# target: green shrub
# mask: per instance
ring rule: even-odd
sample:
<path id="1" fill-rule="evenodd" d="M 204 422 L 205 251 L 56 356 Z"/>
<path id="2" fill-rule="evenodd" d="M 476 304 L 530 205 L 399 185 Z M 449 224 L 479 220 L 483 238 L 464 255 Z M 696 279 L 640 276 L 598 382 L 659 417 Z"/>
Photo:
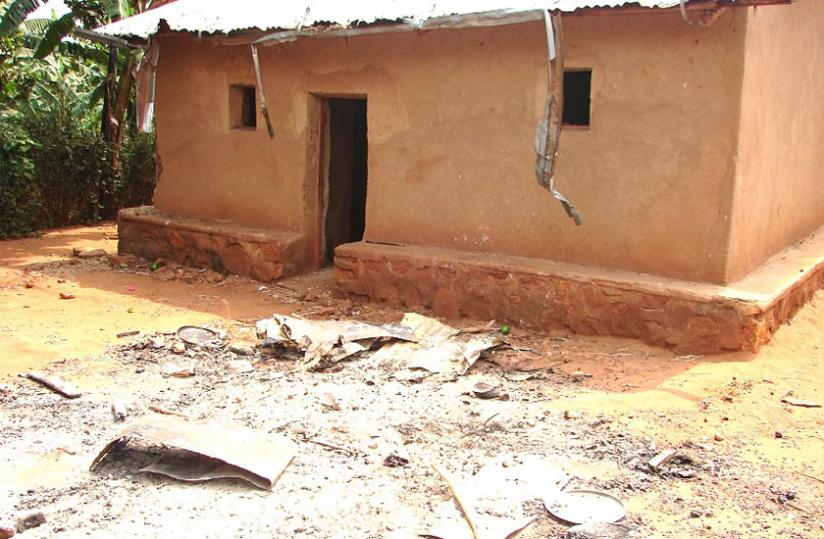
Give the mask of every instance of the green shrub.
<path id="1" fill-rule="evenodd" d="M 42 196 L 35 181 L 35 166 L 30 156 L 34 143 L 12 115 L 7 113 L 0 113 L 0 239 L 30 234 L 40 227 L 39 221 L 42 210 Z"/>
<path id="2" fill-rule="evenodd" d="M 84 223 L 113 218 L 119 208 L 151 203 L 155 182 L 154 134 L 127 132 L 122 144 L 119 171 L 114 168 L 114 147 L 100 135 L 101 113 L 96 96 L 105 75 L 104 66 L 81 55 L 56 53 L 43 60 L 33 60 L 24 35 L 0 36 L 0 239 L 30 234 L 40 229 Z"/>
<path id="3" fill-rule="evenodd" d="M 122 166 L 118 187 L 115 192 L 115 201 L 118 208 L 132 207 L 151 204 L 156 183 L 156 146 L 154 133 L 131 132 L 123 143 L 120 154 Z"/>
<path id="4" fill-rule="evenodd" d="M 27 115 L 25 125 L 29 135 L 35 143 L 30 152 L 35 168 L 34 182 L 39 189 L 43 199 L 43 210 L 38 219 L 39 227 L 54 227 L 96 221 L 106 217 L 103 210 L 108 197 L 112 195 L 116 184 L 112 161 L 112 148 L 91 129 L 86 128 L 74 121 L 70 115 L 59 109 Z"/>
<path id="5" fill-rule="evenodd" d="M 125 138 L 121 151 L 121 171 L 117 174 L 113 167 L 113 149 L 92 126 L 74 121 L 73 116 L 59 109 L 45 109 L 37 112 L 0 115 L 0 238 L 26 235 L 41 229 L 92 222 L 114 218 L 119 208 L 150 204 L 155 186 L 155 141 L 153 133 L 131 133 Z"/>

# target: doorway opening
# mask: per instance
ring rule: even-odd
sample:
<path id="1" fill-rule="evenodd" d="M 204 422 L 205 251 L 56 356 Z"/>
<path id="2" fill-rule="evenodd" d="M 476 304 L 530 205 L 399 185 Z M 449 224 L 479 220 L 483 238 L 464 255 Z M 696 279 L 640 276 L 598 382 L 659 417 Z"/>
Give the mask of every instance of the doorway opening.
<path id="1" fill-rule="evenodd" d="M 323 216 L 322 257 L 322 265 L 333 263 L 334 251 L 338 245 L 362 240 L 365 228 L 366 198 L 368 170 L 367 165 L 367 100 L 350 98 L 324 98 L 323 140 L 325 148 L 321 174 L 326 180 L 322 186 Z"/>

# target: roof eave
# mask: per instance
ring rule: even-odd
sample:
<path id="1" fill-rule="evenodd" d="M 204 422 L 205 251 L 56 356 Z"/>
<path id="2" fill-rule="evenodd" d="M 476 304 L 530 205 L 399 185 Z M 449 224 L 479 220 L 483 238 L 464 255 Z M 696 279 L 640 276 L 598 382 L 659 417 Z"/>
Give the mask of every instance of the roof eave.
<path id="1" fill-rule="evenodd" d="M 328 38 L 398 32 L 495 26 L 525 23 L 543 20 L 542 10 L 530 10 L 522 11 L 500 10 L 474 14 L 463 14 L 432 18 L 422 21 L 401 20 L 395 23 L 377 22 L 351 27 L 339 26 L 312 27 L 295 29 L 261 28 L 236 28 L 225 31 L 205 34 L 211 37 L 224 37 L 239 31 L 255 30 L 269 33 L 255 42 L 259 44 L 270 44 L 287 42 L 302 38 Z M 169 29 L 161 17 L 153 28 L 146 30 L 145 35 L 107 33 L 105 29 L 113 25 L 108 25 L 92 31 L 86 31 L 81 37 L 118 46 L 145 48 L 148 40 L 159 32 L 192 33 L 203 35 L 198 29 Z M 681 7 L 644 7 L 637 3 L 608 7 L 584 7 L 565 13 L 574 16 L 634 14 L 641 13 L 678 13 Z M 714 10 L 725 7 L 745 7 L 790 4 L 796 0 L 692 0 L 685 4 L 684 9 L 689 12 Z"/>

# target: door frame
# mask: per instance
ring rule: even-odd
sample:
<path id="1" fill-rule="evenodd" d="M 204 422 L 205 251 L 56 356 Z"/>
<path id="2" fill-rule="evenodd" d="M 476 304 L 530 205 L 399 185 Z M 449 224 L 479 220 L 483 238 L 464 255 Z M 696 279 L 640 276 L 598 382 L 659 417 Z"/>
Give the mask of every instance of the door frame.
<path id="1" fill-rule="evenodd" d="M 307 258 L 313 268 L 321 268 L 324 263 L 326 205 L 329 185 L 328 179 L 330 152 L 331 151 L 329 125 L 329 102 L 333 99 L 365 100 L 367 109 L 367 132 L 368 134 L 368 97 L 365 93 L 309 92 L 308 117 L 309 132 L 307 138 L 307 175 L 305 183 L 304 214 L 304 229 L 306 233 L 308 254 Z M 369 147 L 367 134 L 367 153 Z"/>

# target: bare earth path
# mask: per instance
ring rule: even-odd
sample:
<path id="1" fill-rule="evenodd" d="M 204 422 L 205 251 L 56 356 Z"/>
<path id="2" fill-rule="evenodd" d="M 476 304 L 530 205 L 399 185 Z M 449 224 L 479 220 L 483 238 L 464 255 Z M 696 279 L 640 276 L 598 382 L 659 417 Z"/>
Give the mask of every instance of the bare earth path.
<path id="1" fill-rule="evenodd" d="M 513 339 L 538 354 L 531 359 L 544 367 L 530 380 L 512 381 L 500 367 L 482 360 L 467 377 L 414 384 L 393 380 L 393 370 L 363 358 L 320 373 L 305 372 L 292 362 L 254 352 L 252 373 L 228 371 L 226 354 L 197 353 L 198 373 L 190 378 L 165 378 L 160 366 L 175 357 L 169 349 L 143 349 L 147 336 L 191 323 L 225 328 L 233 345 L 252 347 L 255 320 L 276 312 L 319 318 L 350 318 L 381 322 L 399 320 L 403 313 L 379 307 L 355 305 L 332 296 L 328 271 L 264 287 L 250 280 L 167 266 L 153 273 L 144 261 L 72 258 L 72 248 L 116 250 L 114 225 L 55 230 L 39 238 L 0 242 L 0 520 L 11 520 L 31 510 L 44 511 L 48 523 L 23 533 L 23 537 L 412 537 L 426 525 L 433 507 L 448 497 L 447 488 L 432 471 L 432 463 L 467 476 L 495 459 L 514 463 L 529 453 L 547 457 L 574 478 L 572 485 L 600 487 L 622 498 L 630 512 L 625 521 L 638 528 L 638 537 L 822 537 L 824 527 L 824 409 L 792 407 L 780 401 L 785 394 L 824 404 L 824 292 L 820 294 L 759 353 L 686 358 L 628 340 L 576 336 L 561 332 L 537 333 L 513 327 Z M 191 485 L 140 473 L 127 459 L 92 474 L 87 469 L 95 454 L 123 427 L 113 422 L 109 408 L 112 399 L 126 400 L 139 416 L 151 405 L 176 410 L 196 420 L 240 424 L 255 430 L 283 434 L 298 442 L 299 453 L 270 494 L 230 481 Z M 667 447 L 688 451 L 698 462 L 692 477 L 660 477 L 637 468 L 638 462 Z M 47 370 L 77 384 L 85 395 L 70 402 L 15 375 L 32 368 Z M 565 529 L 537 505 L 527 509 L 538 518 L 520 537 L 562 537 Z M 511 399 L 485 401 L 466 395 L 478 379 L 501 384 Z M 407 466 L 386 467 L 384 457 L 400 452 L 410 459 Z M 118 332 L 141 331 L 136 337 L 117 338 Z"/>

